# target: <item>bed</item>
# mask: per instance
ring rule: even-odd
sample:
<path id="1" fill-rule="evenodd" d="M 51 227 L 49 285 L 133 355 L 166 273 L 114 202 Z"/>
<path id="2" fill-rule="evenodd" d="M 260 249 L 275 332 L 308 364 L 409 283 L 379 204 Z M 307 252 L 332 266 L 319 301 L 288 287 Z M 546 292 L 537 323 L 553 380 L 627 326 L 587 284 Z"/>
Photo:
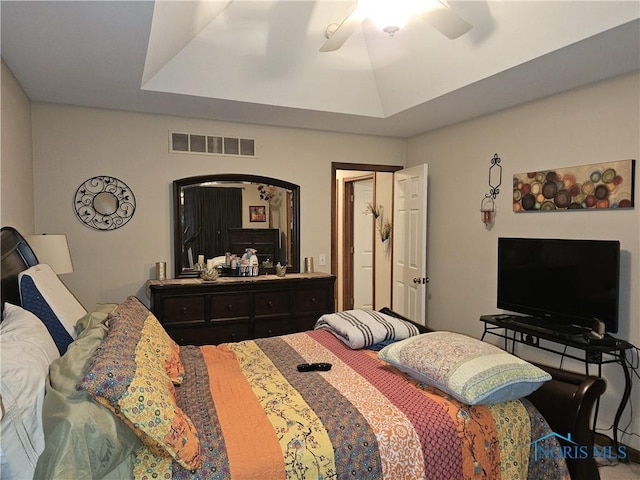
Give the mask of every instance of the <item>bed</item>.
<path id="1" fill-rule="evenodd" d="M 36 381 L 26 415 L 42 417 L 25 426 L 23 441 L 32 450 L 23 456 L 6 447 L 5 424 L 16 423 L 18 403 L 7 404 L 3 382 L 3 425 L 2 454 L 9 468 L 23 468 L 36 478 L 246 478 L 265 479 L 288 478 L 429 478 L 548 478 L 599 479 L 594 458 L 567 459 L 555 454 L 566 440 L 581 446 L 591 446 L 590 419 L 595 401 L 605 390 L 604 380 L 528 363 L 526 372 L 551 376 L 523 398 L 499 401 L 514 388 L 493 388 L 465 396 L 453 384 L 426 383 L 415 371 L 428 344 L 444 359 L 456 353 L 455 342 L 467 342 L 449 332 L 432 332 L 407 321 L 387 308 L 379 312 L 340 312 L 319 320 L 317 328 L 307 332 L 215 346 L 177 346 L 139 300 L 132 296 L 118 304 L 99 305 L 78 318 L 72 337 L 47 343 L 46 368 L 39 389 Z M 22 298 L 14 286 L 39 264 L 21 235 L 11 228 L 2 228 L 3 329 L 6 322 L 29 316 L 28 310 L 18 310 Z M 387 330 L 367 327 L 367 335 L 355 336 L 344 325 L 360 325 L 361 319 L 351 320 L 349 316 L 368 315 Z M 452 362 L 438 362 L 438 354 L 425 362 L 444 370 Z M 0 333 L 3 352 L 14 337 Z M 53 304 L 54 315 L 64 310 Z M 473 349 L 485 348 L 476 340 Z"/>

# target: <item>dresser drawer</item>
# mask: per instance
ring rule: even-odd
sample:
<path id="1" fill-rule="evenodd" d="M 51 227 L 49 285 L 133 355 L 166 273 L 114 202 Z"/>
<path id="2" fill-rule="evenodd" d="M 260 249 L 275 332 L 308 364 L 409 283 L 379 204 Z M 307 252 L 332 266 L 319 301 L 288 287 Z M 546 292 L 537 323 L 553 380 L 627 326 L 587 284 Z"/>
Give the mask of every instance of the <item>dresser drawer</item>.
<path id="1" fill-rule="evenodd" d="M 247 318 L 250 316 L 251 308 L 251 294 L 239 293 L 237 294 L 217 294 L 211 296 L 211 319 L 234 318 Z"/>
<path id="2" fill-rule="evenodd" d="M 167 297 L 162 300 L 162 313 L 163 323 L 170 324 L 185 322 L 204 321 L 205 317 L 205 296 L 182 296 L 178 297 Z"/>
<path id="3" fill-rule="evenodd" d="M 260 316 L 264 316 L 288 314 L 290 311 L 290 295 L 289 290 L 282 290 L 284 291 L 262 292 L 256 293 L 254 296 L 254 312 L 256 317 Z"/>
<path id="4" fill-rule="evenodd" d="M 255 320 L 254 326 L 253 337 L 256 338 L 263 338 L 294 333 L 298 331 L 297 322 L 289 317 L 284 318 Z"/>
<path id="5" fill-rule="evenodd" d="M 296 316 L 295 320 L 295 324 L 291 328 L 296 332 L 301 332 L 306 331 L 313 330 L 317 322 L 321 315 L 328 312 L 320 312 L 313 314 L 308 314 L 305 316 Z"/>
<path id="6" fill-rule="evenodd" d="M 221 343 L 242 341 L 250 338 L 249 325 L 247 322 L 234 322 L 229 324 L 205 325 L 197 325 L 186 327 L 167 328 L 167 333 L 180 345 L 216 345 Z"/>
<path id="7" fill-rule="evenodd" d="M 180 279 L 160 281 L 150 280 L 148 286 L 151 309 L 170 335 L 180 344 L 203 345 L 240 341 L 252 338 L 279 335 L 312 329 L 316 321 L 322 314 L 334 311 L 334 285 L 335 277 L 321 274 L 313 275 L 292 273 L 283 278 L 272 276 L 258 279 L 226 278 L 216 282 L 202 282 L 198 279 Z"/>
<path id="8" fill-rule="evenodd" d="M 329 301 L 330 291 L 326 288 L 310 288 L 308 289 L 301 289 L 296 291 L 294 299 L 294 313 L 323 312 L 328 310 L 332 310 L 333 306 L 328 305 Z"/>

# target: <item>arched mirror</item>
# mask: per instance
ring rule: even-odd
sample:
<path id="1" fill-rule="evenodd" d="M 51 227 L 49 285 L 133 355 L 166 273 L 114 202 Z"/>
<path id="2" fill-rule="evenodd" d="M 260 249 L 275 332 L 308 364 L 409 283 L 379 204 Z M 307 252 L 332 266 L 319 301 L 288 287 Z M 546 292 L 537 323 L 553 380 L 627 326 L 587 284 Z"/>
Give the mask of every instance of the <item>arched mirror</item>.
<path id="1" fill-rule="evenodd" d="M 300 272 L 300 204 L 299 186 L 282 180 L 261 176 L 238 174 L 216 174 L 179 179 L 173 182 L 174 196 L 174 256 L 176 277 L 197 276 L 195 266 L 200 255 L 207 259 L 224 257 L 227 252 L 241 256 L 247 248 L 255 248 L 260 264 L 260 271 L 264 273 L 275 273 L 275 264 L 288 265 L 287 271 Z"/>

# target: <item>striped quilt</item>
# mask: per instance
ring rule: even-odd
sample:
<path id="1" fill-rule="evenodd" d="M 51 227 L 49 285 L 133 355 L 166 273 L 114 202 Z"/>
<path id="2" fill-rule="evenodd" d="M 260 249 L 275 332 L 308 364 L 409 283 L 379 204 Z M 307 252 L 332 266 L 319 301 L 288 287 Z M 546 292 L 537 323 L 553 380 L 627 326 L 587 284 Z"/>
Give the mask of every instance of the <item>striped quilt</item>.
<path id="1" fill-rule="evenodd" d="M 203 461 L 199 470 L 189 471 L 166 459 L 160 459 L 145 451 L 138 453 L 134 474 L 139 478 L 152 478 L 146 474 L 152 470 L 160 478 L 191 479 L 331 479 L 335 478 L 366 479 L 555 479 L 569 478 L 564 459 L 534 461 L 532 441 L 551 433 L 545 421 L 527 400 L 484 406 L 465 406 L 435 389 L 420 384 L 379 360 L 374 351 L 352 350 L 328 331 L 316 330 L 291 335 L 213 346 L 181 347 L 181 356 L 185 369 L 185 382 L 175 390 L 178 402 L 198 430 Z M 334 366 L 327 372 L 297 372 L 297 364 L 329 361 Z M 552 435 L 545 441 L 554 442 L 556 438 Z"/>

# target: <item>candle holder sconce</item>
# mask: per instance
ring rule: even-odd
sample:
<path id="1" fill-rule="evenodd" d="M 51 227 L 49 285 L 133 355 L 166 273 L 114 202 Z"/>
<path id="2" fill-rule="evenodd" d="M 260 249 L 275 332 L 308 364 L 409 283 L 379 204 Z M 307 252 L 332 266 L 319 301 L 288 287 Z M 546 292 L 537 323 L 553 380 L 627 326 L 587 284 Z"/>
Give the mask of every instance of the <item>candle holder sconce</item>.
<path id="1" fill-rule="evenodd" d="M 500 164 L 501 160 L 497 153 L 491 158 L 491 165 L 489 169 L 488 183 L 490 188 L 489 192 L 485 195 L 481 202 L 481 219 L 484 225 L 489 228 L 493 225 L 495 218 L 495 199 L 500 192 L 499 187 L 501 186 L 502 178 L 502 168 Z"/>

